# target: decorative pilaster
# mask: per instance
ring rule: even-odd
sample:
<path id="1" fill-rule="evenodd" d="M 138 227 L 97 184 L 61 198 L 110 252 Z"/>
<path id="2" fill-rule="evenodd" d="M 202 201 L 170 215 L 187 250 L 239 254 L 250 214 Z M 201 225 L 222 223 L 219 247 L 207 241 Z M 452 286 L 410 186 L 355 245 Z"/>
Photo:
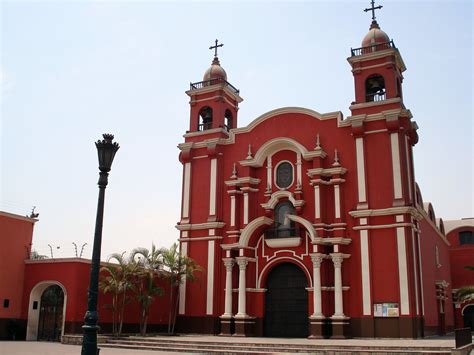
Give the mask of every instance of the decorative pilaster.
<path id="1" fill-rule="evenodd" d="M 247 318 L 248 316 L 246 312 L 246 270 L 248 263 L 247 257 L 236 257 L 236 261 L 239 267 L 239 279 L 238 302 L 238 313 L 236 314 L 236 318 Z"/>
<path id="2" fill-rule="evenodd" d="M 234 264 L 235 264 L 235 260 L 231 258 L 224 258 L 223 260 L 226 270 L 226 275 L 225 298 L 225 307 L 224 314 L 220 317 L 221 327 L 221 335 L 227 336 L 231 335 L 232 321 L 232 272 Z"/>
<path id="3" fill-rule="evenodd" d="M 322 261 L 326 258 L 326 255 L 319 253 L 310 254 L 313 265 L 313 306 L 314 310 L 312 315 L 310 317 L 310 334 L 309 338 L 324 338 L 323 332 L 325 317 L 322 312 L 321 291 L 321 274 L 320 269 Z"/>
<path id="4" fill-rule="evenodd" d="M 225 298 L 225 309 L 224 314 L 221 316 L 229 318 L 232 317 L 232 270 L 235 263 L 235 260 L 231 258 L 225 258 L 223 260 L 226 270 L 226 275 Z"/>
<path id="5" fill-rule="evenodd" d="M 331 253 L 330 256 L 333 262 L 334 266 L 334 294 L 335 314 L 331 317 L 332 323 L 332 338 L 347 338 L 349 333 L 349 324 L 348 320 L 349 318 L 344 315 L 343 308 L 343 299 L 342 276 L 342 262 L 348 255 L 340 253 Z"/>

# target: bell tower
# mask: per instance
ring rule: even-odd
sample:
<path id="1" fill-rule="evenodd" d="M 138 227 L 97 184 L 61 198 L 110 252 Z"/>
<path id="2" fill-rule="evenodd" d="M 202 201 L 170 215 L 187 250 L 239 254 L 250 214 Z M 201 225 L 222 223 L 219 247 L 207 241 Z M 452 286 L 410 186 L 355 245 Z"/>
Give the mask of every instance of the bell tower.
<path id="1" fill-rule="evenodd" d="M 352 115 L 361 114 L 360 107 L 366 107 L 375 102 L 383 106 L 383 110 L 390 109 L 385 104 L 394 108 L 403 106 L 402 86 L 403 76 L 402 74 L 406 69 L 405 65 L 401 56 L 393 41 L 389 37 L 380 27 L 376 20 L 375 11 L 383 6 L 374 6 L 374 1 L 372 0 L 371 7 L 364 10 L 365 12 L 372 11 L 372 21 L 368 32 L 365 36 L 362 41 L 361 47 L 353 49 L 351 47 L 351 56 L 348 61 L 352 67 L 355 85 L 355 101 L 351 104 Z"/>
<path id="2" fill-rule="evenodd" d="M 239 90 L 237 89 L 227 81 L 227 74 L 220 64 L 217 51 L 224 44 L 219 44 L 216 38 L 215 45 L 208 48 L 214 51 L 214 57 L 210 67 L 206 70 L 202 81 L 190 84 L 190 89 L 186 92 L 190 97 L 190 124 L 188 134 L 195 135 L 196 132 L 206 135 L 206 139 L 209 138 L 206 134 L 216 134 L 223 137 L 227 136 L 230 129 L 237 127 L 237 122 L 238 104 L 243 100 L 239 95 Z"/>

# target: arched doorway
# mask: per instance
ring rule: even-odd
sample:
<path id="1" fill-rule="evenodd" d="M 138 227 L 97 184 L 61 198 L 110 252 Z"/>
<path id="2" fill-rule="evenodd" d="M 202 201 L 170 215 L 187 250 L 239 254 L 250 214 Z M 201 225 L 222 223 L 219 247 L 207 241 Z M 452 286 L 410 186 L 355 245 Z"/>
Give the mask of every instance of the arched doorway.
<path id="1" fill-rule="evenodd" d="M 267 279 L 266 286 L 267 291 L 265 297 L 264 335 L 268 337 L 289 337 L 291 338 L 308 336 L 308 297 L 306 289 L 307 285 L 306 277 L 303 271 L 297 266 L 291 263 L 285 263 L 276 266 L 269 274 Z"/>
<path id="2" fill-rule="evenodd" d="M 65 313 L 66 311 L 67 295 L 64 286 L 55 281 L 44 281 L 39 283 L 31 290 L 29 304 L 27 330 L 26 340 L 60 341 L 61 336 L 64 332 Z"/>
<path id="3" fill-rule="evenodd" d="M 59 285 L 50 285 L 43 293 L 41 297 L 39 318 L 38 335 L 38 340 L 53 341 L 60 341 L 60 338 L 62 330 L 62 322 L 64 299 L 64 293 Z"/>
<path id="4" fill-rule="evenodd" d="M 468 328 L 469 327 L 472 329 L 470 330 L 474 330 L 474 305 L 468 305 L 463 311 L 463 315 L 464 327 Z"/>

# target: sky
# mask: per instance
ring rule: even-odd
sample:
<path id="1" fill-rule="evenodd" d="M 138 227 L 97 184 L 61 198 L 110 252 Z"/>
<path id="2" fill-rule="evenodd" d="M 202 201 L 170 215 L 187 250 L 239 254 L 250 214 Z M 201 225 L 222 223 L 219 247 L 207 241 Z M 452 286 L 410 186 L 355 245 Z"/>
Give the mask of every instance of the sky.
<path id="1" fill-rule="evenodd" d="M 190 82 L 200 82 L 213 57 L 209 48 L 216 38 L 225 45 L 219 51 L 219 57 L 231 83 L 239 89 L 244 100 L 240 105 L 238 124 L 243 127 L 265 112 L 285 106 L 306 107 L 321 113 L 339 111 L 346 117 L 350 115 L 349 107 L 354 98 L 353 78 L 347 59 L 351 48 L 358 48 L 371 23 L 370 14 L 362 12 L 371 1 L 144 1 L 0 1 L 1 56 L 0 79 L 0 210 L 25 215 L 35 206 L 40 215 L 35 227 L 33 246 L 39 253 L 50 256 L 50 244 L 55 258 L 75 256 L 74 242 L 79 248 L 85 243 L 83 258 L 91 255 L 97 203 L 98 161 L 94 143 L 104 133 L 112 133 L 121 146 L 114 160 L 106 194 L 102 249 L 102 260 L 114 252 L 129 251 L 136 247 L 171 246 L 179 236 L 175 227 L 180 215 L 182 165 L 178 161 L 178 145 L 189 125 L 189 97 L 185 94 Z M 377 21 L 399 49 L 407 67 L 403 81 L 404 101 L 419 126 L 419 142 L 414 148 L 415 172 L 424 200 L 432 202 L 437 216 L 447 220 L 474 216 L 473 173 L 473 6 L 471 1 L 383 1 L 375 2 L 384 6 L 377 14 Z"/>

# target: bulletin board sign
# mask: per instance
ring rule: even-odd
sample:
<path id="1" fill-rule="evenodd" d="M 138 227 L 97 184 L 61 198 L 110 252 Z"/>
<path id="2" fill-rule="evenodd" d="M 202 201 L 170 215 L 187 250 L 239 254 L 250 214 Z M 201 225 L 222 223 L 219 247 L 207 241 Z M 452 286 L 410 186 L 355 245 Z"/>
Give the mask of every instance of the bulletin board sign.
<path id="1" fill-rule="evenodd" d="M 398 303 L 378 303 L 374 304 L 374 317 L 399 317 L 399 307 Z"/>

